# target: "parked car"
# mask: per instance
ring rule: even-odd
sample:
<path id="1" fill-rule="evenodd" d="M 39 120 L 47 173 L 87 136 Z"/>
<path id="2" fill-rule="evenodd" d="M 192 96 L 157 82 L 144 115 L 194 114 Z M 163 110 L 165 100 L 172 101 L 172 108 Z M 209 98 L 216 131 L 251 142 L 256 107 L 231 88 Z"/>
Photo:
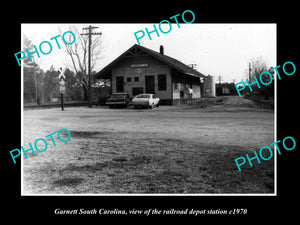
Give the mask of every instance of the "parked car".
<path id="1" fill-rule="evenodd" d="M 106 105 L 109 105 L 110 109 L 111 108 L 114 106 L 122 106 L 127 107 L 127 106 L 130 102 L 131 100 L 128 94 L 126 93 L 113 93 L 110 98 L 106 100 Z"/>
<path id="2" fill-rule="evenodd" d="M 150 108 L 159 107 L 159 103 L 160 99 L 153 94 L 139 94 L 132 99 L 131 105 L 135 106 L 134 107 L 134 108 L 141 107 L 148 107 Z"/>

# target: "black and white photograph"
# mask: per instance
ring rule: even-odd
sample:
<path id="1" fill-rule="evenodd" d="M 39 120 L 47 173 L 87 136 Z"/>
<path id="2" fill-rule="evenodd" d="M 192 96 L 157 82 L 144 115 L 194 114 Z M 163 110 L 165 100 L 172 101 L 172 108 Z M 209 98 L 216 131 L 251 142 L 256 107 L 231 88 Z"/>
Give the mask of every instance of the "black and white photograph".
<path id="1" fill-rule="evenodd" d="M 130 194 L 153 195 L 247 195 L 276 194 L 276 178 L 274 157 L 265 161 L 258 158 L 242 162 L 248 153 L 250 159 L 255 157 L 254 151 L 275 142 L 274 81 L 269 86 L 254 83 L 256 75 L 270 70 L 271 78 L 266 74 L 267 79 L 277 80 L 271 68 L 276 67 L 276 24 L 186 24 L 166 23 L 164 28 L 145 24 L 22 24 L 23 51 L 31 53 L 31 61 L 27 55 L 22 61 L 23 73 L 23 129 L 22 172 L 22 195 L 83 195 Z M 133 33 L 146 28 L 156 30 L 143 38 L 137 42 Z M 238 93 L 234 84 L 247 81 L 253 84 Z M 168 34 L 158 33 L 163 30 L 171 30 Z M 265 151 L 266 158 L 273 154 Z M 69 131 L 58 132 L 63 128 Z"/>

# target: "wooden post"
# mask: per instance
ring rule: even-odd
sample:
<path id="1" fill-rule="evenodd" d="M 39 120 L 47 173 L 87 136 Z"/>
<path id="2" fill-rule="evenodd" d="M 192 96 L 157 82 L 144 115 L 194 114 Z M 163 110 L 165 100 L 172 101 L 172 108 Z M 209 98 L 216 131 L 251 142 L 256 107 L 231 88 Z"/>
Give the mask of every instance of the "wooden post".
<path id="1" fill-rule="evenodd" d="M 89 108 L 93 107 L 92 106 L 91 101 L 91 49 L 92 39 L 92 35 L 102 35 L 102 33 L 92 33 L 92 29 L 95 29 L 100 27 L 95 27 L 90 25 L 82 30 L 88 30 L 88 33 L 84 33 L 80 35 L 88 35 L 89 40 L 88 51 L 88 75 L 89 79 L 88 88 L 89 96 L 88 94 L 89 102 Z"/>
<path id="2" fill-rule="evenodd" d="M 91 31 L 92 29 L 91 28 L 93 27 L 89 26 L 89 38 L 88 53 L 88 68 L 89 84 L 88 82 L 89 88 L 89 108 L 93 107 L 92 106 L 91 101 Z"/>
<path id="3" fill-rule="evenodd" d="M 61 108 L 62 112 L 64 109 L 64 105 L 63 94 L 61 92 Z"/>

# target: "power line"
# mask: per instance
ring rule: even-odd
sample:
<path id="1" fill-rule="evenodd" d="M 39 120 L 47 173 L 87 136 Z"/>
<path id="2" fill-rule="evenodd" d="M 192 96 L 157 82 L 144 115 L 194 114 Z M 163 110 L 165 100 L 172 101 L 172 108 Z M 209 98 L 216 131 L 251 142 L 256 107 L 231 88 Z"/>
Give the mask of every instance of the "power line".
<path id="1" fill-rule="evenodd" d="M 102 35 L 102 32 L 98 33 L 92 33 L 92 29 L 95 29 L 100 27 L 91 26 L 91 25 L 82 29 L 84 30 L 88 30 L 88 33 L 83 33 L 80 35 L 88 35 L 89 40 L 88 51 L 88 72 L 89 82 L 88 86 L 89 92 L 89 108 L 93 107 L 92 106 L 91 101 L 91 70 L 91 49 L 92 35 Z"/>

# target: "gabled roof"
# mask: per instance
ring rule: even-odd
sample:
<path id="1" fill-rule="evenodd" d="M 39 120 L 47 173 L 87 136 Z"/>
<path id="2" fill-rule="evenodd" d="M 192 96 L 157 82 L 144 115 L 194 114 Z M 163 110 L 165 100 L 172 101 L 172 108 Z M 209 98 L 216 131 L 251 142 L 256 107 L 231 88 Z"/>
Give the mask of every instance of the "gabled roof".
<path id="1" fill-rule="evenodd" d="M 97 78 L 105 77 L 109 71 L 118 61 L 122 59 L 122 56 L 126 55 L 136 48 L 148 54 L 165 63 L 174 69 L 177 70 L 182 73 L 187 75 L 205 78 L 206 76 L 183 63 L 171 57 L 164 54 L 160 54 L 160 53 L 147 48 L 136 44 L 134 44 L 134 45 L 114 60 L 106 66 L 100 71 L 94 75 Z"/>

